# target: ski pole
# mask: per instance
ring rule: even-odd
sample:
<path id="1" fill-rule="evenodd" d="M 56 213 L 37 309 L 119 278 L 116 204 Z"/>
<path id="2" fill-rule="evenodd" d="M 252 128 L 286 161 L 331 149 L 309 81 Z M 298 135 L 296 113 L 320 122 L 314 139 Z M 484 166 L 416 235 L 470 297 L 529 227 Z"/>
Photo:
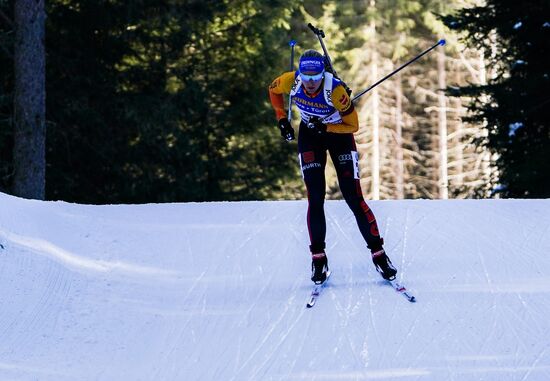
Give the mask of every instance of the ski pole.
<path id="1" fill-rule="evenodd" d="M 320 42 L 323 51 L 327 60 L 327 62 L 332 73 L 338 78 L 340 78 L 339 77 L 332 64 L 330 57 L 326 48 L 324 44 L 323 39 L 325 36 L 324 31 L 315 27 L 310 23 L 308 23 L 308 26 L 318 38 Z"/>
<path id="2" fill-rule="evenodd" d="M 404 68 L 410 64 L 414 62 L 434 49 L 438 46 L 440 45 L 444 46 L 446 42 L 443 38 L 437 42 L 438 43 L 429 48 L 400 67 L 372 85 L 368 88 L 357 95 L 352 99 L 352 102 L 356 100 L 366 93 L 371 90 L 375 87 Z"/>
<path id="3" fill-rule="evenodd" d="M 290 65 L 290 71 L 293 71 L 294 69 L 294 48 L 296 44 L 296 42 L 295 40 L 291 40 L 290 42 L 289 40 L 289 45 L 291 48 Z"/>
<path id="4" fill-rule="evenodd" d="M 292 39 L 289 43 L 290 48 L 291 46 L 290 66 L 290 71 L 294 71 L 294 47 L 296 43 L 296 41 Z M 288 119 L 290 123 L 292 119 L 292 109 L 291 111 L 292 103 L 292 97 L 290 93 L 289 96 L 288 115 Z"/>

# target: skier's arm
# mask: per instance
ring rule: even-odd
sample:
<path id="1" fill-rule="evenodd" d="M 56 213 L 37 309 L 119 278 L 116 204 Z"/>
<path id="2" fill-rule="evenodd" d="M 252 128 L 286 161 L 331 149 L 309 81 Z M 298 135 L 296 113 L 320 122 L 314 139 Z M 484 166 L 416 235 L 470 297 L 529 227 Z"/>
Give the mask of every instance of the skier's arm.
<path id="1" fill-rule="evenodd" d="M 342 123 L 336 124 L 327 124 L 327 132 L 340 133 L 353 133 L 358 131 L 359 126 L 358 115 L 350 98 L 343 85 L 338 85 L 333 89 L 332 96 L 333 106 L 340 112 L 342 119 Z"/>
<path id="2" fill-rule="evenodd" d="M 283 94 L 290 94 L 291 89 L 295 79 L 295 72 L 285 72 L 280 76 L 275 79 L 271 84 L 269 88 L 269 94 L 271 103 L 275 111 L 277 120 L 287 117 L 285 109 Z"/>

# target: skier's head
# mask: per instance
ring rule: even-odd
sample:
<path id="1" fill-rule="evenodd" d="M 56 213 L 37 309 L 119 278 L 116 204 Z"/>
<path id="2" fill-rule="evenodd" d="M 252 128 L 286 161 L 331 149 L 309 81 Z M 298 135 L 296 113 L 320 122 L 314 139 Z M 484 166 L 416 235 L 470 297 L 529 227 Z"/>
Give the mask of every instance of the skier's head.
<path id="1" fill-rule="evenodd" d="M 318 90 L 324 77 L 325 67 L 324 58 L 322 54 L 312 49 L 308 49 L 300 56 L 299 68 L 300 76 L 307 92 L 312 93 Z"/>

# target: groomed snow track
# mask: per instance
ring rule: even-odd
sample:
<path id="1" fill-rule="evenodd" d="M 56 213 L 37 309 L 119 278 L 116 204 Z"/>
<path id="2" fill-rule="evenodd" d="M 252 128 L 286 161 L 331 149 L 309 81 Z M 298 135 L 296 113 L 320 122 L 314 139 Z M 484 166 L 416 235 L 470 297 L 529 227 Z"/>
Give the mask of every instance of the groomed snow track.
<path id="1" fill-rule="evenodd" d="M 398 277 L 417 298 L 417 303 L 410 303 L 382 281 L 374 269 L 353 218 L 344 202 L 327 201 L 327 252 L 333 276 L 313 309 L 305 308 L 311 288 L 309 277 L 308 235 L 305 225 L 306 201 L 87 206 L 57 202 L 27 201 L 0 193 L 0 380 L 447 380 L 550 381 L 550 200 L 386 201 L 368 202 L 376 214 L 388 253 L 399 270 Z"/>

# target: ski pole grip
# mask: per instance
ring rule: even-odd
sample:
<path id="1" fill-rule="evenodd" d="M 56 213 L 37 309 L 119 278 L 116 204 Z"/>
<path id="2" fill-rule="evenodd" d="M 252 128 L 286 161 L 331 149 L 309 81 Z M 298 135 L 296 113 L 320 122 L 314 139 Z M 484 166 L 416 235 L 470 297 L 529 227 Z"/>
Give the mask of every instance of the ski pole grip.
<path id="1" fill-rule="evenodd" d="M 323 38 L 325 37 L 324 31 L 315 27 L 310 23 L 308 23 L 308 27 L 312 30 L 314 34 Z"/>
<path id="2" fill-rule="evenodd" d="M 289 45 L 291 49 L 290 64 L 290 71 L 294 71 L 294 48 L 296 44 L 296 42 L 295 40 L 291 40 L 290 42 L 289 40 Z"/>
<path id="3" fill-rule="evenodd" d="M 291 49 L 290 64 L 290 71 L 294 71 L 294 49 L 296 44 L 296 40 L 289 40 L 289 45 Z M 288 111 L 288 119 L 290 123 L 292 120 L 292 95 L 289 94 Z"/>

